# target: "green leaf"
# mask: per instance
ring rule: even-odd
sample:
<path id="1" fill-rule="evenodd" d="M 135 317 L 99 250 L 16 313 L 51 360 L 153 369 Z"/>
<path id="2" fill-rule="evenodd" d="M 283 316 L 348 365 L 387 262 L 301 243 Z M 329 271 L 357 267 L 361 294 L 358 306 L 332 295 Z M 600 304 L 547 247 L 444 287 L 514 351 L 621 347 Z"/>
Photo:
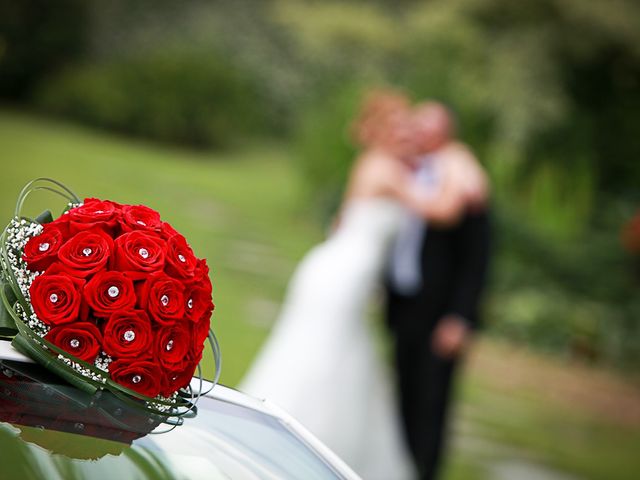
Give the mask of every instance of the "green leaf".
<path id="1" fill-rule="evenodd" d="M 17 332 L 17 328 L 13 319 L 4 302 L 0 302 L 0 337 L 11 338 L 15 336 Z M 8 300 L 10 305 L 15 302 L 15 296 L 11 288 L 3 282 L 0 282 L 0 288 L 4 289 L 4 294 Z"/>
<path id="2" fill-rule="evenodd" d="M 49 223 L 53 221 L 53 216 L 50 210 L 45 210 L 39 215 L 35 219 L 38 223 L 43 224 Z"/>

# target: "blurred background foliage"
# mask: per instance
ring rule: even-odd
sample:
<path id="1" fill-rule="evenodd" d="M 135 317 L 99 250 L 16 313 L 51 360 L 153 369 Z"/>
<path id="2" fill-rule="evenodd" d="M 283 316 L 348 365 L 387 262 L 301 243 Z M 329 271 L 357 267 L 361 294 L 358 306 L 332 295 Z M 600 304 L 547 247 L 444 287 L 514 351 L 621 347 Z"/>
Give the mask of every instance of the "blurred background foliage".
<path id="1" fill-rule="evenodd" d="M 349 125 L 364 91 L 371 86 L 389 85 L 404 89 L 415 99 L 436 98 L 453 106 L 461 138 L 471 145 L 493 178 L 497 247 L 487 311 L 490 332 L 573 357 L 627 367 L 640 365 L 640 280 L 633 255 L 622 247 L 619 234 L 640 203 L 640 5 L 632 0 L 379 0 L 371 1 L 237 0 L 233 1 L 97 0 L 22 1 L 0 0 L 0 94 L 5 102 L 146 138 L 201 148 L 232 148 L 241 143 L 267 140 L 292 145 L 294 167 L 304 182 L 308 209 L 317 213 L 318 222 L 327 221 L 339 202 L 344 180 L 356 152 L 349 139 Z"/>

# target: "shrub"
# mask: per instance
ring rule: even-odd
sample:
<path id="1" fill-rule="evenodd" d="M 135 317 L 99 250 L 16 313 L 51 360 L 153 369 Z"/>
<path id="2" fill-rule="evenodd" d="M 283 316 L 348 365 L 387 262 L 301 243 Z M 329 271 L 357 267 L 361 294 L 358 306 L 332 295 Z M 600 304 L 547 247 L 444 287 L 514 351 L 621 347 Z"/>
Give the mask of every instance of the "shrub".
<path id="1" fill-rule="evenodd" d="M 55 2 L 40 0 L 25 0 L 18 2 L 10 0 L 0 0 L 0 97 L 21 101 L 29 96 L 31 89 L 41 76 L 49 74 L 79 57 L 83 53 L 88 42 L 89 7 L 88 2 L 81 0 L 59 0 Z"/>
<path id="2" fill-rule="evenodd" d="M 36 103 L 48 111 L 63 114 L 97 126 L 106 127 L 159 140 L 202 146 L 225 146 L 244 135 L 254 132 L 260 126 L 263 108 L 250 77 L 222 56 L 210 54 L 180 54 L 165 52 L 148 56 L 115 60 L 108 63 L 78 66 L 56 76 L 42 85 L 36 96 Z"/>

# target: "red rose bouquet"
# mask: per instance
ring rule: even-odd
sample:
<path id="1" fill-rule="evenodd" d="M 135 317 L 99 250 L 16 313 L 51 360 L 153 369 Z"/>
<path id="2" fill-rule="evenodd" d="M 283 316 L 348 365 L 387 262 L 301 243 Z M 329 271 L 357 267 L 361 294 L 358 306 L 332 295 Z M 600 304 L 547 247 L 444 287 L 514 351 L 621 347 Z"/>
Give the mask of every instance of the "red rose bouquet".
<path id="1" fill-rule="evenodd" d="M 174 416 L 183 406 L 188 410 L 195 395 L 188 386 L 202 357 L 205 341 L 211 340 L 216 364 L 216 380 L 219 373 L 219 349 L 209 325 L 214 306 L 207 262 L 196 257 L 185 238 L 167 223 L 162 221 L 158 212 L 141 205 L 123 205 L 112 201 L 89 198 L 82 202 L 66 187 L 51 180 L 39 179 L 26 186 L 19 198 L 15 216 L 0 238 L 1 295 L 4 308 L 0 308 L 0 335 L 12 338 L 15 347 L 89 393 L 106 388 L 115 394 L 135 398 L 148 409 Z M 55 221 L 49 211 L 34 220 L 19 216 L 21 207 L 30 192 L 39 189 L 51 190 L 67 198 L 69 206 Z"/>

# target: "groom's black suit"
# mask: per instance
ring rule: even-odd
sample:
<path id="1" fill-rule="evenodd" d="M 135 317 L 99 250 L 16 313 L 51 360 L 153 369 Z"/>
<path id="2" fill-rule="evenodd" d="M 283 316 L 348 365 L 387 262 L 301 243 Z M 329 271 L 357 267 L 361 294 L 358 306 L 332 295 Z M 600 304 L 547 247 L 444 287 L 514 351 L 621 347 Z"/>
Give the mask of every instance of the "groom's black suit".
<path id="1" fill-rule="evenodd" d="M 449 314 L 459 315 L 474 330 L 478 325 L 478 303 L 484 285 L 489 255 L 489 221 L 487 212 L 466 214 L 458 224 L 447 228 L 429 225 L 421 247 L 420 261 L 422 278 L 422 285 L 417 293 L 409 296 L 398 293 L 391 283 L 387 281 L 387 320 L 395 340 L 395 360 L 399 385 L 402 416 L 407 440 L 421 479 L 431 479 L 436 474 L 440 457 L 454 370 L 457 363 L 455 359 L 443 359 L 431 351 L 431 338 L 435 327 L 441 318 Z"/>

